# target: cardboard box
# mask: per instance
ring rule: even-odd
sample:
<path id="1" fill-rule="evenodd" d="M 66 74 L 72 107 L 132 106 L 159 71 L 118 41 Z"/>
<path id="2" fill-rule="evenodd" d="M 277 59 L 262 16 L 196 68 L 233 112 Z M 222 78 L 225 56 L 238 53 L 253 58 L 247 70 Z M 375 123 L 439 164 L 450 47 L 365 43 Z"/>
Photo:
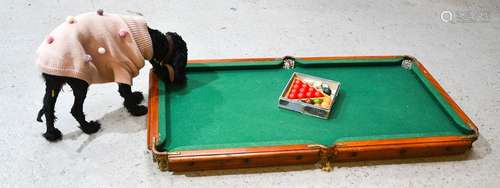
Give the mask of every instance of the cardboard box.
<path id="1" fill-rule="evenodd" d="M 288 81 L 279 98 L 278 107 L 282 108 L 321 118 L 324 119 L 328 119 L 337 96 L 340 88 L 340 83 L 336 81 L 321 78 L 305 74 L 295 72 Z M 325 96 L 323 97 L 330 97 L 331 101 L 327 108 L 304 102 L 300 99 L 291 99 L 287 97 L 290 92 L 294 82 L 294 81 L 298 79 L 307 82 L 315 82 L 316 84 L 316 90 L 321 91 L 323 90 L 317 88 L 317 83 L 319 82 L 322 84 L 327 84 L 331 91 L 331 93 L 329 96 L 323 93 Z M 315 84 L 307 84 L 310 85 L 315 85 Z"/>

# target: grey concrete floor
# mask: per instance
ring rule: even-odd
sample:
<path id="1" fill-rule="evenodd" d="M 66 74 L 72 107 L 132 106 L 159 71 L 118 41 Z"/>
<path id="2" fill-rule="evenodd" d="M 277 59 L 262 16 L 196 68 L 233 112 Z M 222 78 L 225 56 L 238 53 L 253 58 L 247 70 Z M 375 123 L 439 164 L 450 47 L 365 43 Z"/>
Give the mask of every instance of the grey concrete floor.
<path id="1" fill-rule="evenodd" d="M 463 1 L 360 1 L 356 0 L 343 2 L 282 0 L 278 1 L 161 1 L 157 0 L 143 1 L 28 1 L 2 0 L 0 11 L 0 53 L 2 58 L 0 72 L 0 187 L 251 187 L 497 187 L 500 183 L 500 154 L 499 149 L 500 95 L 500 3 L 496 1 L 477 1 L 470 3 Z M 56 109 L 58 117 L 57 126 L 64 134 L 64 139 L 57 143 L 49 143 L 43 139 L 44 125 L 35 121 L 36 112 L 41 106 L 43 83 L 34 64 L 35 50 L 47 33 L 64 20 L 66 16 L 94 10 L 102 7 L 106 12 L 125 13 L 130 10 L 143 13 L 152 27 L 180 33 L 189 45 L 190 59 L 252 57 L 361 55 L 381 55 L 408 54 L 419 58 L 462 108 L 476 123 L 482 133 L 471 152 L 463 156 L 337 164 L 331 173 L 323 172 L 312 165 L 234 170 L 214 171 L 174 174 L 158 170 L 145 146 L 145 117 L 131 117 L 124 110 L 115 84 L 91 85 L 85 108 L 88 119 L 99 119 L 104 126 L 100 132 L 91 136 L 82 134 L 70 113 L 72 95 L 67 87 L 58 101 Z M 136 80 L 133 88 L 147 92 L 147 65 Z M 447 12 L 441 20 L 441 13 L 448 10 L 453 14 L 452 22 Z"/>

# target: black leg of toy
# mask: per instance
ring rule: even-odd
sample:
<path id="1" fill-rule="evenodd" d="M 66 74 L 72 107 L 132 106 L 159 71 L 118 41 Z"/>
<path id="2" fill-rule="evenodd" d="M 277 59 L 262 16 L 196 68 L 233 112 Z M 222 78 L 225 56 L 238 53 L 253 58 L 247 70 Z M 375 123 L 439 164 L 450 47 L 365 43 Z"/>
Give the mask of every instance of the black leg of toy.
<path id="1" fill-rule="evenodd" d="M 62 135 L 60 131 L 56 128 L 55 129 L 54 123 L 56 118 L 55 115 L 55 104 L 59 93 L 62 87 L 63 83 L 58 80 L 50 78 L 46 78 L 46 86 L 45 95 L 43 101 L 43 107 L 40 112 L 39 115 L 39 119 L 43 115 L 45 115 L 46 123 L 46 132 L 42 135 L 49 141 L 56 141 L 61 139 Z"/>
<path id="2" fill-rule="evenodd" d="M 89 85 L 84 81 L 75 79 L 72 79 L 68 81 L 68 83 L 71 87 L 73 89 L 74 99 L 74 103 L 71 109 L 71 113 L 76 120 L 77 120 L 80 125 L 80 127 L 79 127 L 83 132 L 87 134 L 91 134 L 97 132 L 100 128 L 100 123 L 97 121 L 89 121 L 91 122 L 86 121 L 84 112 L 83 111 L 83 106 L 86 96 L 88 88 Z"/>
<path id="3" fill-rule="evenodd" d="M 186 72 L 185 70 L 187 63 L 187 58 L 186 54 L 178 53 L 173 59 L 172 68 L 173 66 L 174 74 L 174 79 L 173 81 L 174 83 L 179 85 L 186 84 L 186 80 L 187 80 L 186 76 Z"/>
<path id="4" fill-rule="evenodd" d="M 119 90 L 120 96 L 124 98 L 124 103 L 123 103 L 125 107 L 130 114 L 134 116 L 141 116 L 146 114 L 147 112 L 147 107 L 143 106 L 144 105 L 139 105 L 143 100 L 144 98 L 141 92 L 135 91 L 137 92 L 132 92 L 131 89 L 130 85 L 119 83 Z"/>

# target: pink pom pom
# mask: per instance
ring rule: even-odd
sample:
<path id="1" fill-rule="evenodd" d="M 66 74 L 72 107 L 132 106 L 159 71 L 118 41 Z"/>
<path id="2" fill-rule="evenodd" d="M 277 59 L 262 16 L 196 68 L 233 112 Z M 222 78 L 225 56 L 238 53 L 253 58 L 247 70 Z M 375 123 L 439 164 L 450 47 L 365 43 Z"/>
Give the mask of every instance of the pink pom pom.
<path id="1" fill-rule="evenodd" d="M 120 29 L 119 34 L 120 37 L 123 38 L 126 36 L 127 36 L 128 32 L 126 29 Z"/>
<path id="2" fill-rule="evenodd" d="M 47 37 L 47 42 L 48 44 L 52 44 L 54 41 L 54 37 L 50 36 Z"/>
<path id="3" fill-rule="evenodd" d="M 104 9 L 98 9 L 97 12 L 98 15 L 103 16 L 104 11 L 102 10 Z"/>

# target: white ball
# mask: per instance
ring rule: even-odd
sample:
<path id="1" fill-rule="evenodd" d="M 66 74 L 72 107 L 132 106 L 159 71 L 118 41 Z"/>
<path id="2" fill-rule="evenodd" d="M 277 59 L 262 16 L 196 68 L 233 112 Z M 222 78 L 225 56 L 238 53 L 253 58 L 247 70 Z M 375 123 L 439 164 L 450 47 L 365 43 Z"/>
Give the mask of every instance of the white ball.
<path id="1" fill-rule="evenodd" d="M 98 48 L 98 53 L 101 54 L 105 54 L 106 52 L 105 48 L 101 47 Z"/>
<path id="2" fill-rule="evenodd" d="M 325 88 L 330 88 L 328 84 L 326 83 L 324 83 L 320 85 L 322 86 L 320 87 Z"/>

